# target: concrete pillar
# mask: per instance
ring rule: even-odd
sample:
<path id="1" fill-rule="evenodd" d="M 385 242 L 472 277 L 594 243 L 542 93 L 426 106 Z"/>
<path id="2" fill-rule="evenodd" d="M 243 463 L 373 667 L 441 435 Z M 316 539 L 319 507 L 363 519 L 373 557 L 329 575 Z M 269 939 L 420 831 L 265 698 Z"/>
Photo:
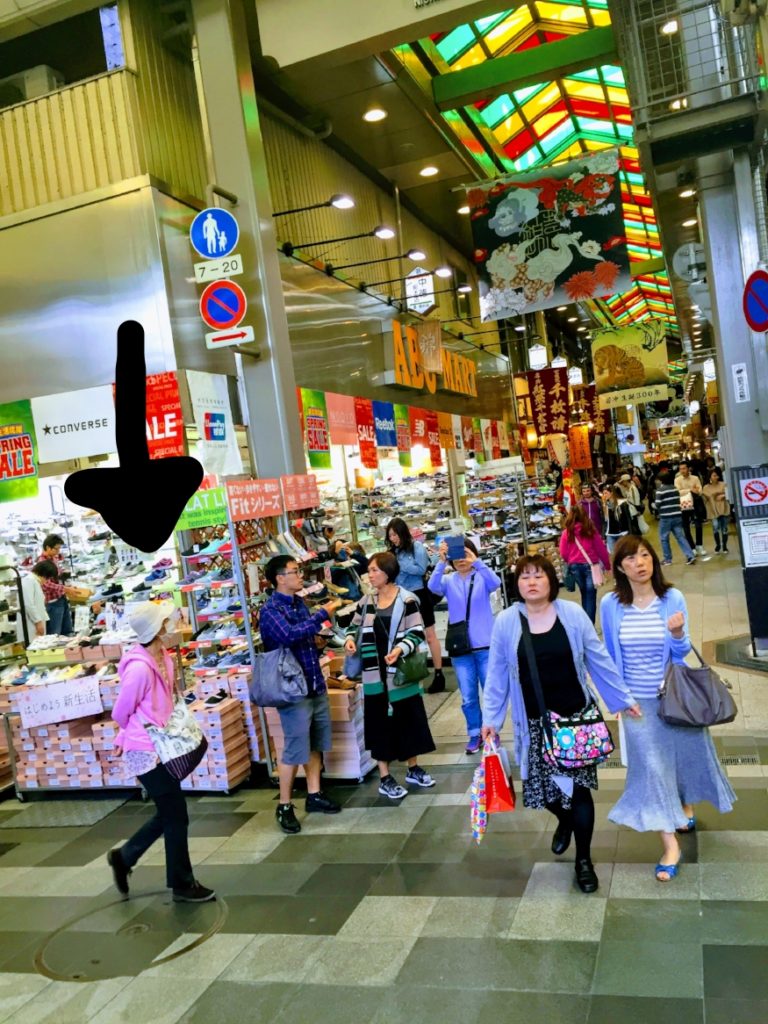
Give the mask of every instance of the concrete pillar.
<path id="1" fill-rule="evenodd" d="M 212 182 L 238 196 L 238 205 L 230 209 L 238 220 L 241 233 L 238 248 L 245 262 L 245 274 L 237 279 L 248 295 L 249 307 L 245 323 L 253 325 L 259 356 L 242 355 L 240 389 L 247 406 L 249 441 L 259 477 L 306 472 L 303 445 L 295 392 L 295 378 L 280 273 L 266 165 L 250 59 L 247 28 L 242 0 L 191 0 L 197 53 L 197 76 Z"/>

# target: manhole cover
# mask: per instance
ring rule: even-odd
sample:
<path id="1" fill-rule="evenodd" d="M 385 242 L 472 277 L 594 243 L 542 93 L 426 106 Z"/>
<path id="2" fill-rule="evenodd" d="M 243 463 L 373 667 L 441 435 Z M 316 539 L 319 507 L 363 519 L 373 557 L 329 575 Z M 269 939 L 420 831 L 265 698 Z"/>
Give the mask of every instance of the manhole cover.
<path id="1" fill-rule="evenodd" d="M 123 976 L 135 976 L 152 966 L 160 965 L 185 954 L 203 943 L 222 928 L 228 912 L 227 904 L 221 899 L 203 904 L 175 904 L 165 891 L 134 896 L 129 900 L 116 900 L 72 919 L 45 938 L 34 957 L 34 966 L 38 973 L 53 980 L 89 982 Z M 175 944 L 184 936 L 188 939 L 180 949 Z M 165 954 L 172 946 L 173 952 Z"/>

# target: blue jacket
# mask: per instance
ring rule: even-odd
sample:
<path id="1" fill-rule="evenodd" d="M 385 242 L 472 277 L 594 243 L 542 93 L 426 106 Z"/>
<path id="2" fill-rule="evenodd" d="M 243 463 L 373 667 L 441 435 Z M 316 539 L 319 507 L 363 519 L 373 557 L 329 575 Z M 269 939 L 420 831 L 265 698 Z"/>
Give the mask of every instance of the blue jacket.
<path id="1" fill-rule="evenodd" d="M 398 548 L 395 552 L 400 568 L 400 572 L 395 582 L 400 587 L 413 592 L 424 588 L 425 584 L 424 579 L 429 563 L 429 556 L 424 544 L 414 540 L 413 549 L 410 553 Z"/>
<path id="2" fill-rule="evenodd" d="M 483 723 L 500 732 L 510 703 L 514 737 L 514 754 L 523 779 L 528 778 L 528 755 L 530 740 L 527 714 L 519 678 L 518 648 L 522 632 L 520 616 L 528 613 L 522 601 L 503 611 L 497 616 L 491 639 L 489 661 L 483 699 Z M 595 697 L 587 682 L 587 670 L 610 712 L 621 711 L 633 705 L 635 701 L 599 638 L 591 621 L 579 604 L 558 599 L 554 603 L 569 640 L 578 677 L 585 694 L 585 700 Z"/>
<path id="3" fill-rule="evenodd" d="M 438 595 L 447 596 L 449 623 L 464 621 L 466 617 L 467 601 L 470 583 L 474 579 L 470 604 L 469 635 L 471 645 L 474 650 L 488 648 L 494 621 L 489 595 L 501 586 L 501 581 L 495 572 L 478 559 L 474 564 L 474 571 L 464 578 L 457 572 L 445 576 L 447 562 L 440 559 L 428 583 L 429 590 Z"/>
<path id="4" fill-rule="evenodd" d="M 684 636 L 679 639 L 674 638 L 670 632 L 666 630 L 665 641 L 664 661 L 665 667 L 670 660 L 679 663 L 684 661 L 692 646 L 687 628 L 688 616 L 685 600 L 679 589 L 671 588 L 661 600 L 662 607 L 661 616 L 664 622 L 674 613 L 681 612 L 685 615 Z M 608 593 L 602 598 L 600 607 L 602 627 L 605 645 L 622 678 L 624 670 L 619 639 L 619 631 L 628 606 L 620 603 L 615 593 Z"/>

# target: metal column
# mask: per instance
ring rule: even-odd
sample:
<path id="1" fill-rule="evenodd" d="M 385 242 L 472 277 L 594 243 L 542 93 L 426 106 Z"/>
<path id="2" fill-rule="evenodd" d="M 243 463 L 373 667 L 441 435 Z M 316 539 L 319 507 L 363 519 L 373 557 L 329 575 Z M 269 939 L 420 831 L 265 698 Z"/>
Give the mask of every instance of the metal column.
<path id="1" fill-rule="evenodd" d="M 201 110 L 206 136 L 211 183 L 238 197 L 234 211 L 241 229 L 239 249 L 243 256 L 246 270 L 241 282 L 250 301 L 248 320 L 253 324 L 259 350 L 258 359 L 243 351 L 241 389 L 246 397 L 249 441 L 259 477 L 305 472 L 305 459 L 295 392 L 295 379 L 272 213 L 272 207 L 250 57 L 246 20 L 242 0 L 192 0 L 196 51 L 196 72 Z"/>

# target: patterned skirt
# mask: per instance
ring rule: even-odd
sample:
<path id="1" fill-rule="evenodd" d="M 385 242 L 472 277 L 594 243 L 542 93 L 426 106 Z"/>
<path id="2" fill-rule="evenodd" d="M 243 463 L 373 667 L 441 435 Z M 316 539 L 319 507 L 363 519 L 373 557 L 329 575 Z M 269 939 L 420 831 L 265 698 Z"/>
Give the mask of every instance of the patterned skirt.
<path id="1" fill-rule="evenodd" d="M 593 766 L 572 770 L 565 770 L 551 766 L 545 761 L 542 753 L 543 737 L 543 729 L 540 719 L 528 719 L 530 745 L 528 755 L 528 778 L 522 782 L 524 807 L 535 809 L 545 809 L 548 804 L 557 804 L 567 810 L 571 805 L 571 797 L 562 791 L 555 780 L 556 776 L 566 776 L 573 779 L 574 784 L 590 789 L 598 789 L 597 767 Z"/>

